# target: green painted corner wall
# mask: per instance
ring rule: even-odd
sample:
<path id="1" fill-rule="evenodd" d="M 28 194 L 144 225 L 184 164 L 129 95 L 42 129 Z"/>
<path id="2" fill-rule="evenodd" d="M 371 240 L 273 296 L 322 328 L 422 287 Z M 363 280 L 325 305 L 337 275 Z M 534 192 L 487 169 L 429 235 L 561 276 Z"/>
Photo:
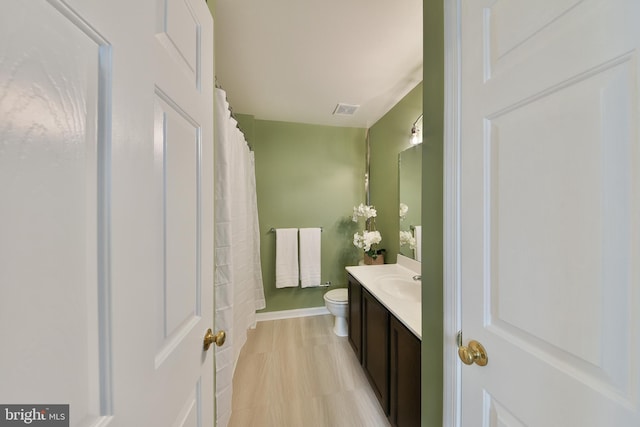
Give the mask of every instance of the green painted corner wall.
<path id="1" fill-rule="evenodd" d="M 410 139 L 412 125 L 422 113 L 423 107 L 423 83 L 420 83 L 412 90 L 386 114 L 369 129 L 370 153 L 370 186 L 371 204 L 377 208 L 376 226 L 382 236 L 381 246 L 387 250 L 385 258 L 385 263 L 396 263 L 399 247 L 399 192 L 398 169 L 398 157 L 401 152 L 411 146 Z"/>
<path id="2" fill-rule="evenodd" d="M 352 245 L 352 236 L 360 227 L 351 221 L 352 208 L 365 200 L 364 183 L 366 147 L 366 130 L 361 128 L 348 128 L 259 120 L 250 115 L 236 114 L 240 127 L 254 150 L 256 162 L 256 180 L 261 239 L 261 257 L 266 305 L 265 312 L 324 306 L 323 295 L 328 288 L 307 289 L 295 288 L 275 289 L 275 234 L 268 231 L 272 228 L 323 226 L 321 275 L 323 282 L 331 281 L 332 288 L 346 286 L 345 266 L 358 264 L 362 253 Z M 385 262 L 395 263 L 398 250 L 398 154 L 409 146 L 410 127 L 422 112 L 423 89 L 421 82 L 370 129 L 371 161 L 371 201 L 378 209 L 377 225 L 383 236 L 383 247 L 389 252 Z"/>
<path id="3" fill-rule="evenodd" d="M 423 144 L 422 209 L 422 282 L 423 286 L 422 299 L 422 406 L 422 426 L 433 427 L 441 427 L 443 418 L 442 406 L 443 402 L 443 277 L 443 213 L 444 129 L 444 11 L 442 0 L 425 0 L 423 4 L 424 76 L 423 82 L 424 98 Z"/>
<path id="4" fill-rule="evenodd" d="M 270 228 L 285 228 L 322 227 L 321 281 L 333 283 L 331 288 L 347 286 L 345 266 L 358 264 L 360 254 L 351 241 L 358 225 L 351 221 L 352 207 L 364 201 L 365 146 L 366 129 L 323 126 L 306 124 L 258 120 L 246 115 L 237 115 L 238 121 L 255 153 L 257 197 L 259 214 L 261 258 L 266 307 L 266 312 L 324 306 L 323 295 L 329 288 L 291 288 L 275 289 L 275 233 L 270 232 Z"/>
<path id="5" fill-rule="evenodd" d="M 255 120 L 253 115 L 239 114 L 233 114 L 238 123 L 239 128 L 243 133 L 247 142 L 253 147 L 251 142 L 255 140 L 254 135 L 255 130 L 254 128 Z"/>

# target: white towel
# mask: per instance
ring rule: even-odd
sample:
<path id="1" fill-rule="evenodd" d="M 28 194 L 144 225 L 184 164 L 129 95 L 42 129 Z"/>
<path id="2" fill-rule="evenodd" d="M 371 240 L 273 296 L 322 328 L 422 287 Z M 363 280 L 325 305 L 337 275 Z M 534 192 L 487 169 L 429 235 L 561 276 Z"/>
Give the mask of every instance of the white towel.
<path id="1" fill-rule="evenodd" d="M 300 279 L 302 288 L 320 286 L 321 282 L 321 228 L 303 228 L 299 230 L 300 242 Z"/>
<path id="2" fill-rule="evenodd" d="M 421 239 L 422 241 L 421 232 L 421 226 L 415 226 L 414 229 L 414 238 L 416 243 L 415 244 L 414 257 L 416 261 L 420 261 L 421 263 Z"/>
<path id="3" fill-rule="evenodd" d="M 276 229 L 276 288 L 293 287 L 297 287 L 299 280 L 298 249 L 298 229 L 294 228 L 287 228 L 285 229 Z"/>

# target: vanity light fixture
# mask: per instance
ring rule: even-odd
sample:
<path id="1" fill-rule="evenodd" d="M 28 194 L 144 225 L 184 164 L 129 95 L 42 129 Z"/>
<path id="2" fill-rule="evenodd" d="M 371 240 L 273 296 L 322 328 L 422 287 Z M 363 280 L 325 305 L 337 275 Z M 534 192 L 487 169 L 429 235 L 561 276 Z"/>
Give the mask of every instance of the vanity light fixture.
<path id="1" fill-rule="evenodd" d="M 423 115 L 420 115 L 418 119 L 414 122 L 411 131 L 410 144 L 412 145 L 416 145 L 422 143 L 422 135 L 423 119 Z"/>

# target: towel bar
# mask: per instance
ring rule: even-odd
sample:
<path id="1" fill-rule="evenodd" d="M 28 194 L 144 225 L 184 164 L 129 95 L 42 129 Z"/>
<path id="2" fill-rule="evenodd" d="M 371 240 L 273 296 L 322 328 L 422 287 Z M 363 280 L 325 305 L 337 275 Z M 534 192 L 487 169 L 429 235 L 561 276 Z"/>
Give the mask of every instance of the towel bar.
<path id="1" fill-rule="evenodd" d="M 277 230 L 276 229 L 272 227 L 273 228 L 270 228 L 269 232 L 273 233 Z M 323 227 L 320 227 L 320 231 L 323 232 Z"/>

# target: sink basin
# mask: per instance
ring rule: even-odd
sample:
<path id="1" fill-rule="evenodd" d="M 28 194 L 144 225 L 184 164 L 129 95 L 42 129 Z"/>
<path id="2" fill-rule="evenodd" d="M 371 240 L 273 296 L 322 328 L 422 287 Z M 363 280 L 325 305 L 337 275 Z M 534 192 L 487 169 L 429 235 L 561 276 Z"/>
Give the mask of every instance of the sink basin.
<path id="1" fill-rule="evenodd" d="M 383 276 L 378 278 L 377 282 L 381 291 L 393 297 L 405 300 L 416 301 L 421 302 L 421 281 L 416 281 L 410 278 L 407 278 L 403 276 L 389 275 L 391 276 Z"/>

